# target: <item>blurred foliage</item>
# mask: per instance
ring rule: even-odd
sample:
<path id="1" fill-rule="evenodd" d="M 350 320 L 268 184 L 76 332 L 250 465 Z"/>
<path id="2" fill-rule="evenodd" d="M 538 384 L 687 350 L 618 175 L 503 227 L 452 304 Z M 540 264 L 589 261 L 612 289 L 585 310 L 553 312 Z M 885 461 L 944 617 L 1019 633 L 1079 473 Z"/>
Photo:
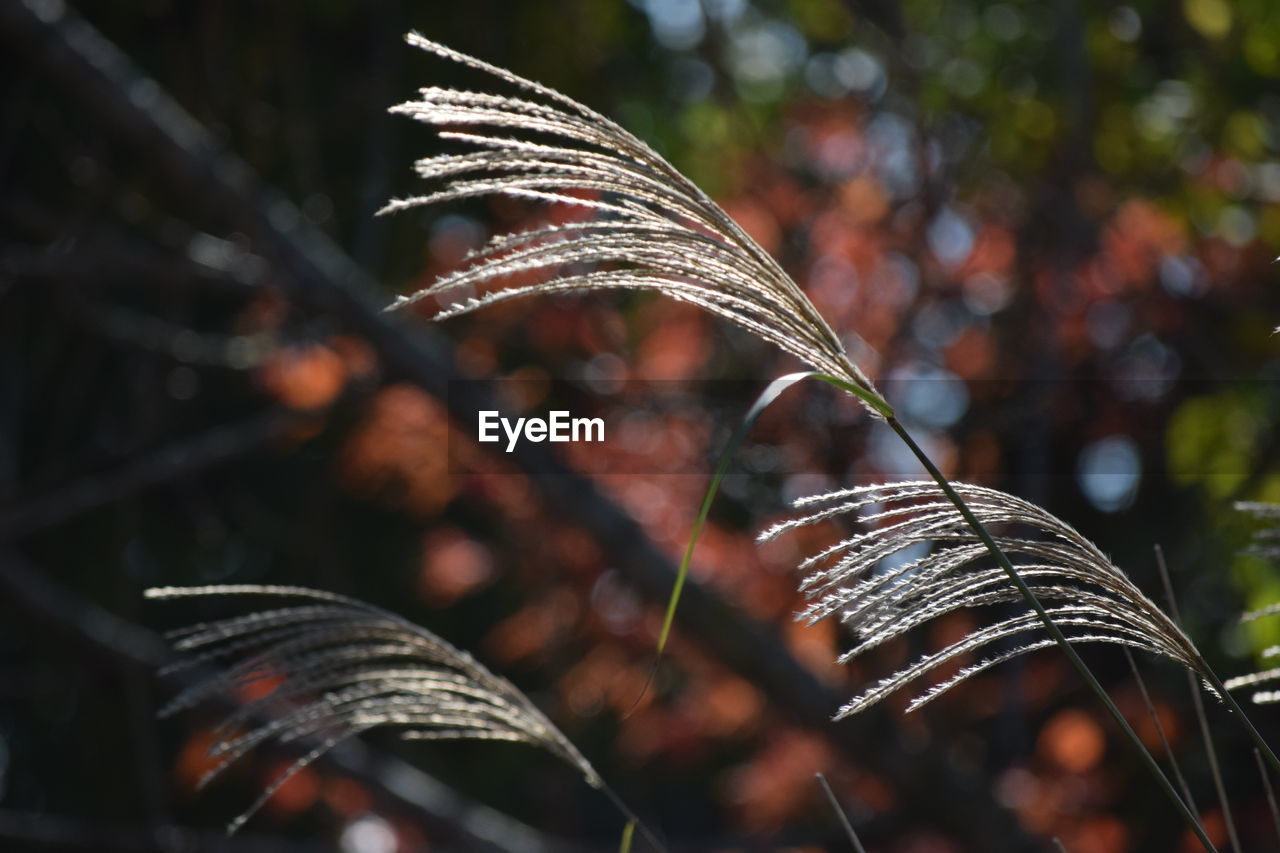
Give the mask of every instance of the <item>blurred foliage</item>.
<path id="1" fill-rule="evenodd" d="M 388 298 L 455 266 L 495 228 L 552 221 L 559 213 L 512 201 L 374 219 L 385 199 L 417 191 L 410 164 L 439 145 L 426 130 L 384 112 L 423 85 L 479 86 L 482 79 L 404 48 L 399 34 L 410 29 L 558 88 L 622 121 L 710 192 L 794 275 L 949 474 L 1023 494 L 1077 525 L 1160 601 L 1150 545 L 1164 545 L 1191 632 L 1226 675 L 1252 667 L 1248 655 L 1280 636 L 1265 622 L 1238 636 L 1236 613 L 1280 598 L 1280 572 L 1265 560 L 1235 556 L 1250 532 L 1229 506 L 1234 499 L 1280 499 L 1276 325 L 1280 324 L 1280 21 L 1270 0 L 1105 3 L 840 0 L 619 0 L 429 4 L 340 0 L 259 4 L 153 2 L 83 5 L 82 14 L 386 286 Z M 527 688 L 611 781 L 678 839 L 805 849 L 842 842 L 812 775 L 822 770 L 881 849 L 963 849 L 931 810 L 904 811 L 896 784 L 778 713 L 769 697 L 678 634 L 655 689 L 631 715 L 661 616 L 619 574 L 608 552 L 445 416 L 439 401 L 389 376 L 352 328 L 289 303 L 236 225 L 155 179 L 144 152 L 122 150 L 11 58 L 3 58 L 5 259 L 31 249 L 98 267 L 100 287 L 10 275 L 0 286 L 0 352 L 13 463 L 0 466 L 0 506 L 13 513 L 94 475 L 148 457 L 172 442 L 261 413 L 331 408 L 223 463 L 22 535 L 21 548 L 77 593 L 150 625 L 137 593 L 146 584 L 236 580 L 303 583 L 356 594 L 422 622 Z M 680 304 L 633 296 L 538 300 L 498 307 L 442 328 L 467 373 L 511 381 L 511 407 L 535 412 L 560 400 L 560 380 L 625 388 L 580 402 L 635 439 L 613 449 L 571 448 L 569 457 L 678 559 L 718 448 L 757 388 L 698 380 L 766 380 L 795 366 Z M 1061 836 L 1071 851 L 1176 850 L 1183 838 L 1057 657 L 1048 652 L 975 679 L 923 715 L 859 718 L 894 765 L 930 754 L 1037 837 Z M 172 807 L 184 822 L 217 826 L 277 769 L 268 757 L 211 795 L 194 797 L 206 721 L 181 721 L 149 740 L 150 693 L 22 627 L 0 619 L 7 694 L 0 710 L 0 806 L 121 820 L 150 819 Z M 794 558 L 836 537 L 756 549 L 750 538 L 797 496 L 831 485 L 915 474 L 895 440 L 824 388 L 803 388 L 764 415 L 718 501 L 693 563 L 696 578 L 775 631 L 815 676 L 843 691 L 881 674 L 875 662 L 835 667 L 836 631 L 795 625 Z M 549 762 L 519 751 L 453 745 L 400 749 L 451 784 L 548 831 L 616 844 L 614 816 Z M 336 837 L 377 803 L 350 780 L 316 771 L 261 816 L 263 831 Z M 114 273 L 101 247 L 137 244 L 183 262 L 203 259 L 267 278 L 248 287 L 163 289 Z M 1180 672 L 1149 671 L 1159 711 L 1204 807 L 1212 798 Z M 1256 840 L 1266 816 L 1247 747 L 1234 727 L 1222 725 L 1220 746 L 1242 823 Z M 728 397 L 669 411 L 632 395 L 632 378 Z M 1091 652 L 1132 720 L 1146 720 L 1122 660 Z M 964 613 L 913 645 L 885 649 L 884 670 L 965 630 Z M 422 843 L 421 830 L 392 818 L 404 846 Z M 146 784 L 119 785 L 120 767 L 131 767 Z"/>

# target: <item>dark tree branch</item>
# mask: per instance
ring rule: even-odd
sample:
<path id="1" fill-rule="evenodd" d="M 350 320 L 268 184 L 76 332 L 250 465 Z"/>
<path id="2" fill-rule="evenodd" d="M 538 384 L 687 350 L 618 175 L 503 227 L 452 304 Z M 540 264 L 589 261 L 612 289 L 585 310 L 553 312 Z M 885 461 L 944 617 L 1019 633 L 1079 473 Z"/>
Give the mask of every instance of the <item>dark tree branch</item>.
<path id="1" fill-rule="evenodd" d="M 0 508 L 0 542 L 17 540 L 32 533 L 66 521 L 86 511 L 115 502 L 145 490 L 224 463 L 258 447 L 317 416 L 313 413 L 274 409 L 253 416 L 242 422 L 215 427 L 194 438 L 176 442 L 116 469 L 88 477 L 45 495 L 27 500 L 10 509 Z"/>
<path id="2" fill-rule="evenodd" d="M 9 850 L 72 851 L 90 851 L 97 853 L 166 853 L 179 850 L 198 850 L 210 853 L 322 853 L 331 849 L 328 845 L 315 841 L 301 841 L 247 834 L 230 838 L 220 833 L 199 833 L 181 827 L 168 825 L 142 827 L 91 823 L 65 816 L 7 810 L 0 810 L 0 840 Z"/>

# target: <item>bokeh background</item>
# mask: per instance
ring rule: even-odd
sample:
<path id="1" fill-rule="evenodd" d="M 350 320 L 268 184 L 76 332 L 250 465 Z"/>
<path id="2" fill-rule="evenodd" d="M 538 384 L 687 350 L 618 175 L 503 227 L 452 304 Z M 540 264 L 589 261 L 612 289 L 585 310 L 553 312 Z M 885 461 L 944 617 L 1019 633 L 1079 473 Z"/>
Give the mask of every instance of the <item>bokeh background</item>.
<path id="1" fill-rule="evenodd" d="M 825 773 L 870 851 L 1045 850 L 1056 836 L 1071 853 L 1197 849 L 1080 680 L 1053 649 L 984 674 L 913 716 L 896 700 L 835 726 L 826 719 L 860 685 L 990 617 L 959 613 L 847 668 L 831 662 L 845 642 L 833 625 L 796 625 L 795 562 L 839 530 L 757 549 L 752 538 L 798 496 L 841 484 L 917 475 L 893 438 L 828 388 L 794 388 L 759 421 L 713 508 L 668 656 L 639 704 L 671 578 L 720 447 L 765 382 L 797 365 L 689 307 L 650 295 L 520 300 L 439 326 L 376 308 L 446 272 L 493 232 L 563 215 L 522 201 L 485 201 L 374 218 L 388 198 L 417 191 L 411 161 L 440 149 L 429 130 L 385 111 L 423 85 L 488 86 L 486 79 L 410 49 L 400 38 L 410 29 L 555 87 L 622 122 L 705 188 L 794 276 L 950 475 L 1027 496 L 1077 526 L 1160 601 L 1153 546 L 1164 548 L 1188 630 L 1225 676 L 1253 669 L 1280 627 L 1235 625 L 1241 611 L 1280 599 L 1280 571 L 1243 549 L 1254 526 L 1231 508 L 1237 499 L 1280 499 L 1276 328 L 1280 320 L 1280 19 L 1271 0 L 952 2 L 857 0 L 545 0 L 81 3 L 4 0 L 0 23 L 0 847 L 60 850 L 616 850 L 622 822 L 607 801 L 552 759 L 517 746 L 404 744 L 387 735 L 301 773 L 235 838 L 220 831 L 291 758 L 266 749 L 199 794 L 213 713 L 154 719 L 173 685 L 155 675 L 156 635 L 207 611 L 142 603 L 147 585 L 225 582 L 299 583 L 348 593 L 394 609 L 466 648 L 526 689 L 675 850 L 842 850 L 850 845 L 813 777 Z M 604 417 L 625 441 L 517 459 L 477 444 L 449 415 L 449 376 L 475 378 L 513 410 L 538 412 L 565 399 Z M 1225 826 L 1182 671 L 1146 658 L 1138 663 L 1210 832 L 1225 844 Z M 1244 733 L 1212 702 L 1208 712 L 1235 821 L 1249 851 L 1280 845 Z M 1102 648 L 1086 654 L 1149 745 L 1160 741 L 1122 654 Z M 685 391 L 681 406 L 648 405 L 633 379 Z M 1280 714 L 1260 707 L 1258 726 L 1280 736 Z"/>

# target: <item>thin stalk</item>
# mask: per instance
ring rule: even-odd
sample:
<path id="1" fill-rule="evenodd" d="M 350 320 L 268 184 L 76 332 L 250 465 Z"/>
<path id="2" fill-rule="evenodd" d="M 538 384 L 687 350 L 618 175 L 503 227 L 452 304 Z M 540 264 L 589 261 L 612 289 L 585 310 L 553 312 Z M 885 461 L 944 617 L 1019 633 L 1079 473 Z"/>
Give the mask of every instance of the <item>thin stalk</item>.
<path id="1" fill-rule="evenodd" d="M 1221 806 L 1231 848 L 1239 853 L 1241 849 L 1228 795 L 1226 790 L 1201 693 L 1200 687 L 1192 670 L 1186 669 L 1186 676 L 1191 695 L 1195 714 L 1205 746 L 1212 780 Z M 1175 622 L 1181 627 L 1182 621 L 1162 548 L 1157 544 L 1154 549 L 1157 564 L 1164 588 L 1171 615 Z"/>
<path id="2" fill-rule="evenodd" d="M 673 627 L 676 611 L 689 571 L 693 554 L 706 522 L 710 509 L 737 450 L 760 415 L 778 396 L 797 382 L 811 377 L 828 378 L 810 371 L 785 375 L 774 380 L 762 391 L 740 422 L 721 451 L 717 465 L 705 491 L 672 587 L 658 638 L 652 663 L 641 689 L 623 718 L 629 717 L 639 705 L 654 681 Z"/>
<path id="3" fill-rule="evenodd" d="M 600 790 L 608 797 L 628 821 L 628 825 L 624 828 L 622 840 L 630 849 L 633 828 L 637 829 L 654 850 L 660 853 L 666 853 L 666 846 L 647 825 L 635 813 L 617 793 L 606 783 L 602 782 Z"/>
<path id="4" fill-rule="evenodd" d="M 835 794 L 823 773 L 819 772 L 815 776 L 826 796 L 833 810 L 837 816 L 851 843 L 855 853 L 866 853 L 865 849 L 861 843 L 846 813 L 840 804 Z"/>
<path id="5" fill-rule="evenodd" d="M 1140 692 L 1143 702 L 1154 725 L 1163 748 L 1168 758 L 1175 778 L 1186 802 L 1192 811 L 1198 813 L 1198 809 L 1188 784 L 1180 769 L 1179 764 L 1169 742 L 1163 725 L 1151 699 L 1144 680 L 1141 676 L 1133 655 L 1128 647 L 1122 647 L 1123 651 Z"/>
<path id="6" fill-rule="evenodd" d="M 1206 850 L 1215 853 L 1216 849 L 1198 820 L 1097 679 L 1047 612 L 1037 597 L 1014 567 L 1010 560 L 959 494 L 895 416 L 890 415 L 885 420 L 917 458 L 1007 575 L 1037 615 L 1050 636 L 1057 644 L 1097 696 L 1113 719 L 1137 750 L 1139 757 L 1165 793 L 1175 804 Z"/>
<path id="7" fill-rule="evenodd" d="M 1188 686 L 1192 696 L 1193 706 L 1202 738 L 1204 742 L 1211 775 L 1221 807 L 1231 848 L 1239 853 L 1241 849 L 1233 815 L 1207 717 L 1200 688 L 1193 673 L 1187 669 L 1186 674 Z"/>
<path id="8" fill-rule="evenodd" d="M 1280 760 L 1238 703 L 1206 661 L 1201 658 L 1201 671 L 1210 686 L 1240 721 L 1260 752 L 1275 771 L 1280 774 Z M 1156 544 L 1155 549 L 1157 565 L 1173 619 L 1176 623 L 1181 624 L 1180 614 L 1162 548 Z"/>
<path id="9" fill-rule="evenodd" d="M 785 391 L 798 382 L 808 379 L 817 379 L 843 390 L 859 399 L 873 411 L 886 418 L 894 414 L 891 405 L 877 394 L 850 379 L 814 371 L 807 371 L 788 374 L 771 381 L 757 397 L 739 423 L 721 451 L 717 464 L 700 503 L 669 597 L 652 660 L 647 676 L 630 708 L 623 715 L 623 719 L 630 717 L 647 694 L 655 679 L 673 628 L 677 608 L 689 573 L 692 557 L 721 484 L 738 449 L 761 414 Z"/>
<path id="10" fill-rule="evenodd" d="M 1276 772 L 1280 773 L 1280 760 L 1262 735 L 1247 716 L 1242 708 L 1215 673 L 1206 666 L 1204 675 L 1209 684 L 1234 714 L 1241 722 L 1258 750 Z"/>
<path id="11" fill-rule="evenodd" d="M 1277 806 L 1275 794 L 1265 765 L 1258 750 L 1254 749 L 1254 757 L 1263 783 L 1268 805 L 1276 832 L 1278 840 L 1280 840 L 1280 810 Z"/>

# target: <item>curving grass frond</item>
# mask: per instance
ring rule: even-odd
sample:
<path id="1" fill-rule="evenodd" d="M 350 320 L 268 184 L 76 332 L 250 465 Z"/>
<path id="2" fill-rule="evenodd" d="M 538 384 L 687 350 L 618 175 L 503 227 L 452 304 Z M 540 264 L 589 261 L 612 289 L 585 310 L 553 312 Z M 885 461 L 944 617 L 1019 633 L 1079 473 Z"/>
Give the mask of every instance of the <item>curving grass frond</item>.
<path id="1" fill-rule="evenodd" d="M 1022 594 L 1009 583 L 1006 572 L 990 563 L 988 549 L 935 482 L 903 482 L 848 489 L 801 499 L 795 505 L 807 514 L 771 527 L 760 536 L 761 541 L 838 516 L 854 515 L 864 530 L 804 560 L 799 567 L 804 576 L 800 586 L 810 603 L 797 617 L 811 622 L 836 617 L 853 632 L 857 643 L 839 659 L 843 663 L 926 622 L 964 608 L 1024 602 Z M 953 486 L 984 526 L 1001 530 L 994 538 L 1070 642 L 1110 642 L 1174 659 L 1196 672 L 1205 673 L 1203 661 L 1188 637 L 1093 544 L 1073 528 L 1032 503 L 993 489 L 956 482 Z M 1044 634 L 1042 620 L 1029 608 L 980 629 L 936 652 L 924 656 L 871 686 L 839 710 L 836 719 L 861 711 L 945 664 L 985 655 L 915 698 L 907 710 L 917 709 L 973 675 L 1022 654 L 1055 644 Z"/>
<path id="2" fill-rule="evenodd" d="M 795 356 L 822 373 L 836 376 L 874 394 L 874 385 L 848 357 L 842 343 L 803 292 L 770 255 L 705 194 L 644 142 L 601 114 L 553 90 L 412 33 L 407 41 L 438 56 L 487 73 L 522 93 L 511 96 L 436 87 L 421 88 L 419 99 L 392 107 L 392 111 L 444 129 L 439 136 L 478 149 L 469 153 L 431 156 L 416 162 L 418 174 L 437 185 L 429 194 L 391 201 L 383 213 L 477 196 L 506 195 L 585 207 L 595 212 L 594 220 L 497 235 L 486 247 L 470 255 L 465 266 L 413 295 L 401 297 L 392 308 L 466 288 L 496 285 L 482 296 L 463 298 L 436 314 L 438 320 L 519 296 L 600 289 L 650 289 L 693 304 L 733 322 Z M 535 283 L 516 283 L 511 277 L 537 270 L 546 274 Z"/>
<path id="3" fill-rule="evenodd" d="M 169 633 L 175 649 L 183 654 L 171 671 L 217 663 L 228 668 L 185 689 L 161 711 L 162 717 L 255 683 L 275 685 L 267 694 L 243 704 L 222 722 L 210 753 L 219 761 L 201 782 L 201 787 L 264 741 L 300 742 L 312 748 L 288 768 L 227 829 L 234 832 L 289 778 L 343 740 L 379 726 L 402 726 L 405 739 L 452 739 L 497 740 L 529 744 L 547 750 L 578 770 L 593 787 L 604 788 L 600 776 L 561 732 L 516 687 L 440 637 L 392 613 L 348 597 L 303 587 L 252 585 L 149 588 L 145 595 L 158 599 L 235 596 L 282 597 L 301 601 L 287 606 L 195 625 Z"/>

